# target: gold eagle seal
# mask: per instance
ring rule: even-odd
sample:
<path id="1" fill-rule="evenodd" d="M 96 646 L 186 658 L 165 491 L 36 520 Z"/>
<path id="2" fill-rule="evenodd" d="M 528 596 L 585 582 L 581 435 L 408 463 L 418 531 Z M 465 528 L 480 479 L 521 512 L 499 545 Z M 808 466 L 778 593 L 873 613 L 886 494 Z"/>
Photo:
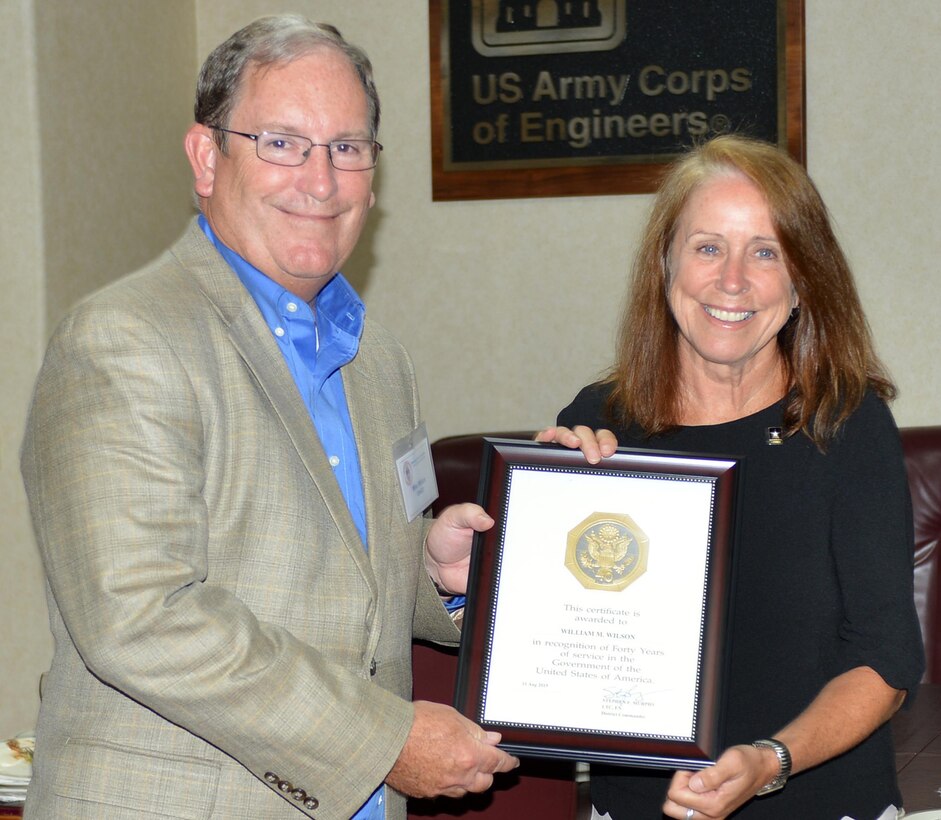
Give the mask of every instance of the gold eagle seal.
<path id="1" fill-rule="evenodd" d="M 565 566 L 585 588 L 616 591 L 622 590 L 646 572 L 649 543 L 649 538 L 628 515 L 614 513 L 593 513 L 568 533 Z"/>

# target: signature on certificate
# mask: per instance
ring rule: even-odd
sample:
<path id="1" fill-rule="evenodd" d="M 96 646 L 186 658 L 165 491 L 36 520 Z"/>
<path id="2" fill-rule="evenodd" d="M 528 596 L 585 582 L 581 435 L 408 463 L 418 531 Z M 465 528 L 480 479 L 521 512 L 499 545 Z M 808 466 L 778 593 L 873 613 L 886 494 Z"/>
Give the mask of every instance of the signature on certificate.
<path id="1" fill-rule="evenodd" d="M 656 695 L 668 691 L 667 689 L 651 690 L 636 685 L 628 688 L 620 687 L 608 687 L 603 690 L 602 702 L 609 706 L 623 706 L 627 705 L 640 706 L 653 706 Z"/>

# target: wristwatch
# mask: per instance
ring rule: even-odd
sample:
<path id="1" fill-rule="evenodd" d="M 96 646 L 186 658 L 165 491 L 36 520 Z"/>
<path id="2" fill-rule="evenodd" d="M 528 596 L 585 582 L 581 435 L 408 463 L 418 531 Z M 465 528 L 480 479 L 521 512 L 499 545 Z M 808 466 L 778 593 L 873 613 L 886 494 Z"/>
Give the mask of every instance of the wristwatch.
<path id="1" fill-rule="evenodd" d="M 756 796 L 764 795 L 782 789 L 791 773 L 792 763 L 790 752 L 786 746 L 776 738 L 755 740 L 751 745 L 757 748 L 771 748 L 777 756 L 780 766 L 778 774 L 768 783 L 759 790 Z"/>

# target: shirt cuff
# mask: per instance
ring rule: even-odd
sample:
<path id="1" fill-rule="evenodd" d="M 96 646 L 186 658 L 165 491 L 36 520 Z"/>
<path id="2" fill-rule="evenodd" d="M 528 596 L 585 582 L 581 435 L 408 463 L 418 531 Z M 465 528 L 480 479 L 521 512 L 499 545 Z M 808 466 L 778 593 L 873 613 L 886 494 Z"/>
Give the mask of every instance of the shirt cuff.
<path id="1" fill-rule="evenodd" d="M 464 608 L 466 604 L 466 596 L 462 595 L 454 595 L 448 600 L 444 600 L 443 603 L 448 612 L 451 613 Z"/>

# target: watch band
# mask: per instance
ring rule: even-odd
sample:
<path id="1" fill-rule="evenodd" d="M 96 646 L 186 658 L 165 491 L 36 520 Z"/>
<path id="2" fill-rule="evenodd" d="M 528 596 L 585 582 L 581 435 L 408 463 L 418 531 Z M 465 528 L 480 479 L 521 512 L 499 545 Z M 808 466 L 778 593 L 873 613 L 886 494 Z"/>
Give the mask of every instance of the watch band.
<path id="1" fill-rule="evenodd" d="M 757 792 L 757 797 L 782 789 L 791 774 L 792 762 L 790 752 L 784 744 L 775 738 L 755 740 L 751 745 L 757 748 L 769 748 L 773 750 L 778 759 L 780 767 L 777 775 Z"/>

